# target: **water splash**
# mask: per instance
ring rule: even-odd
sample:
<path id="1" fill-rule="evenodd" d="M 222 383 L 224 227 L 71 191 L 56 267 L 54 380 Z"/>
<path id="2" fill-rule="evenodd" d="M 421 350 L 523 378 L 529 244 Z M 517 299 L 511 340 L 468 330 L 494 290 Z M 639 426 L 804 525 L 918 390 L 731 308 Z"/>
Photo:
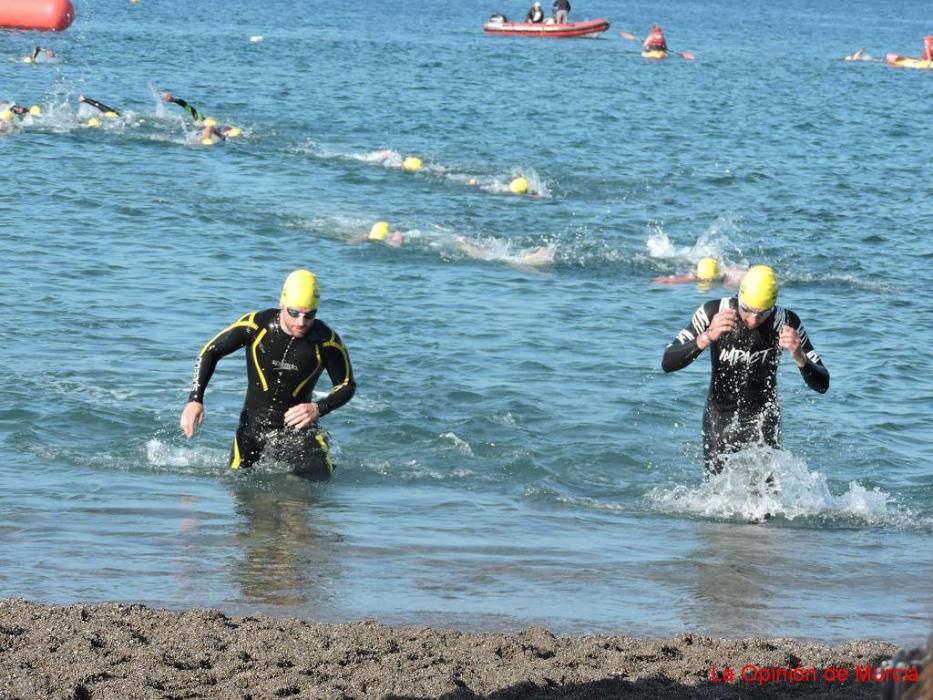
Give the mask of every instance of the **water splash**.
<path id="1" fill-rule="evenodd" d="M 891 495 L 877 487 L 870 489 L 852 480 L 843 494 L 833 494 L 823 474 L 808 469 L 806 463 L 789 452 L 756 445 L 727 457 L 723 471 L 697 486 L 676 485 L 672 487 L 651 489 L 643 498 L 656 509 L 664 512 L 686 514 L 715 519 L 757 522 L 780 516 L 787 520 L 809 519 L 849 526 L 886 526 L 905 527 L 916 521 L 910 511 L 898 505 Z"/>
<path id="2" fill-rule="evenodd" d="M 204 466 L 226 469 L 227 459 L 227 451 L 205 447 L 198 447 L 194 448 L 170 444 L 157 438 L 152 438 L 146 442 L 146 457 L 148 465 L 153 467 L 178 469 L 195 468 L 200 472 Z"/>

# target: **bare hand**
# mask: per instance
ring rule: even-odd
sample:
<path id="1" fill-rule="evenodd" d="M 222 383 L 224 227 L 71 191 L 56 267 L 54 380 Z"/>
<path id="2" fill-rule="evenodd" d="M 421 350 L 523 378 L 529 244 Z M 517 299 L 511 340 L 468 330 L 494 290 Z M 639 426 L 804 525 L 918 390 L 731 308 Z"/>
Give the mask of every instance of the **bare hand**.
<path id="1" fill-rule="evenodd" d="M 723 334 L 728 333 L 735 330 L 738 321 L 736 312 L 731 309 L 724 309 L 715 314 L 706 332 L 712 341 L 718 341 Z"/>
<path id="2" fill-rule="evenodd" d="M 321 416 L 317 403 L 310 402 L 295 405 L 287 410 L 284 417 L 285 423 L 290 427 L 298 429 L 306 427 L 315 421 Z"/>
<path id="3" fill-rule="evenodd" d="M 796 329 L 790 326 L 785 324 L 780 331 L 779 342 L 780 347 L 788 350 L 798 367 L 803 367 L 807 362 L 806 357 L 801 348 L 800 337 Z"/>
<path id="4" fill-rule="evenodd" d="M 163 101 L 167 102 L 171 102 L 173 98 L 172 94 L 170 92 L 166 91 L 161 93 L 160 92 L 160 96 Z"/>
<path id="5" fill-rule="evenodd" d="M 193 436 L 195 429 L 203 424 L 204 416 L 204 408 L 202 403 L 195 401 L 189 401 L 184 407 L 180 421 L 180 428 L 188 439 Z"/>

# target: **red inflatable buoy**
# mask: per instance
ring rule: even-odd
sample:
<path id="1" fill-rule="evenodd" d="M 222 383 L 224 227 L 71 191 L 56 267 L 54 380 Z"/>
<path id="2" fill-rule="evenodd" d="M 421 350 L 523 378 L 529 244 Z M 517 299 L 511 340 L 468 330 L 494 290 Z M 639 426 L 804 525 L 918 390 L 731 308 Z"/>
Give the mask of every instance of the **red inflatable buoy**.
<path id="1" fill-rule="evenodd" d="M 74 9 L 70 0 L 0 0 L 0 28 L 54 31 L 62 31 L 70 26 L 74 18 Z"/>

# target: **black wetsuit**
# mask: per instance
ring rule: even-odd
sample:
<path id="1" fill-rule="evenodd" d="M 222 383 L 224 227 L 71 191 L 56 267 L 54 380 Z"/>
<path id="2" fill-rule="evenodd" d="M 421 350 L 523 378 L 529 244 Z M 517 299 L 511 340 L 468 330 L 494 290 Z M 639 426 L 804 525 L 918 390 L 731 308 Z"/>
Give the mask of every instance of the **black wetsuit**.
<path id="1" fill-rule="evenodd" d="M 542 23 L 544 20 L 544 15 L 543 10 L 539 7 L 532 7 L 528 12 L 526 19 L 526 23 Z"/>
<path id="2" fill-rule="evenodd" d="M 85 103 L 97 109 L 101 112 L 106 114 L 106 113 L 110 112 L 119 116 L 119 112 L 116 110 L 98 101 L 91 98 L 82 97 L 81 102 Z"/>
<path id="3" fill-rule="evenodd" d="M 749 329 L 737 317 L 737 328 L 710 344 L 712 375 L 703 418 L 705 470 L 707 475 L 722 471 L 722 456 L 750 444 L 761 443 L 776 448 L 781 447 L 781 417 L 777 394 L 777 368 L 783 351 L 778 342 L 781 328 L 786 324 L 797 330 L 807 363 L 800 371 L 805 383 L 813 390 L 823 393 L 829 389 L 829 373 L 814 349 L 799 317 L 792 311 L 778 306 L 756 329 Z M 714 314 L 729 307 L 739 314 L 737 297 L 708 301 L 698 309 L 689 323 L 666 348 L 661 365 L 665 372 L 677 371 L 691 364 L 701 353 L 696 340 L 709 327 Z"/>
<path id="4" fill-rule="evenodd" d="M 292 337 L 281 328 L 278 308 L 246 314 L 207 343 L 201 351 L 194 372 L 194 382 L 188 400 L 202 402 L 205 390 L 219 359 L 246 346 L 248 387 L 230 459 L 231 468 L 250 467 L 267 448 L 273 457 L 290 463 L 298 473 L 315 478 L 328 478 L 333 470 L 325 435 L 317 423 L 298 430 L 284 426 L 284 415 L 287 409 L 297 404 L 310 402 L 313 389 L 322 372 L 326 370 L 334 387 L 327 396 L 316 402 L 322 416 L 347 403 L 355 393 L 355 382 L 347 350 L 338 335 L 320 320 L 315 320 L 303 338 Z"/>

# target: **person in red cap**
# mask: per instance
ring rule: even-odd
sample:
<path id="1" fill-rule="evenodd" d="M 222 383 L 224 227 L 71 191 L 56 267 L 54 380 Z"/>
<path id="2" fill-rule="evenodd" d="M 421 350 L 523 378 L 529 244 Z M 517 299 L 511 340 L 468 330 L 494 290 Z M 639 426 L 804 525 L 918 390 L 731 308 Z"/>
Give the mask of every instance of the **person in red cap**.
<path id="1" fill-rule="evenodd" d="M 643 42 L 643 46 L 646 51 L 660 51 L 667 52 L 668 50 L 665 37 L 662 30 L 659 25 L 656 24 L 652 26 L 649 34 Z"/>

